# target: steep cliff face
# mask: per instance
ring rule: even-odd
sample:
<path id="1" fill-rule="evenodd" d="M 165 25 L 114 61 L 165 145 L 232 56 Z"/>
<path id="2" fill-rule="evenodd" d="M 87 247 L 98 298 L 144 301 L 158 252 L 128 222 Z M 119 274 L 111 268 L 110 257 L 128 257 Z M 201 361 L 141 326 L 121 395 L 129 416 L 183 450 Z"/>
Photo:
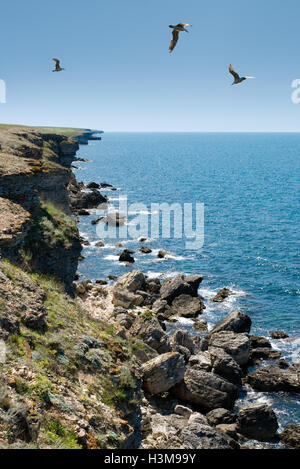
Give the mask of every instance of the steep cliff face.
<path id="1" fill-rule="evenodd" d="M 55 275 L 64 281 L 69 291 L 77 269 L 77 264 L 81 249 L 78 230 L 76 225 L 70 218 L 71 213 L 68 186 L 72 178 L 70 167 L 79 147 L 78 142 L 68 136 L 37 129 L 18 127 L 5 127 L 0 129 L 0 205 L 3 214 L 0 224 L 0 248 L 3 256 L 15 260 L 24 254 L 31 267 L 39 271 Z"/>

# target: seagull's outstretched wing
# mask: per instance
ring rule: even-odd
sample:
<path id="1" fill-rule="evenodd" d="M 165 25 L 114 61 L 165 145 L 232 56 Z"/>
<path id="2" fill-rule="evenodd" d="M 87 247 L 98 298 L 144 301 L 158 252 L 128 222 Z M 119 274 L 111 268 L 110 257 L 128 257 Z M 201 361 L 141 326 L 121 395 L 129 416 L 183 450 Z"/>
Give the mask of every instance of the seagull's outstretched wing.
<path id="1" fill-rule="evenodd" d="M 239 77 L 238 73 L 235 72 L 231 64 L 230 64 L 229 68 L 229 72 L 232 74 L 235 79 L 235 80 L 239 80 L 240 79 L 240 75 Z"/>
<path id="2" fill-rule="evenodd" d="M 60 60 L 58 59 L 51 59 L 54 60 L 55 64 L 55 68 L 57 71 L 60 67 Z"/>
<path id="3" fill-rule="evenodd" d="M 172 52 L 174 49 L 178 41 L 179 36 L 179 32 L 175 30 L 173 30 L 172 35 L 173 37 L 170 43 L 169 49 L 169 53 L 173 53 Z"/>
<path id="4" fill-rule="evenodd" d="M 244 78 L 249 79 L 254 79 L 257 77 L 251 76 L 247 76 Z"/>

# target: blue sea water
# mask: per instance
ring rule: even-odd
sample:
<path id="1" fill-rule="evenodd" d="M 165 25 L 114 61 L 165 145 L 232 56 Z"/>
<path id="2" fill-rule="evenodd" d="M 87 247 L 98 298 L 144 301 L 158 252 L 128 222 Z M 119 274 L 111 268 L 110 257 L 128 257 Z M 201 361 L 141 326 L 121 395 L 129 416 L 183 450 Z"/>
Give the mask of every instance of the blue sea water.
<path id="1" fill-rule="evenodd" d="M 109 183 L 120 189 L 116 192 L 103 191 L 117 207 L 118 201 L 113 199 L 128 197 L 128 203 L 144 203 L 151 211 L 151 203 L 205 203 L 205 234 L 204 245 L 201 250 L 186 250 L 185 239 L 152 239 L 144 244 L 154 250 L 149 256 L 136 252 L 134 268 L 140 268 L 150 276 L 164 276 L 177 273 L 202 273 L 206 277 L 199 291 L 206 300 L 207 308 L 203 316 L 211 326 L 220 320 L 232 310 L 239 309 L 251 316 L 253 323 L 252 332 L 269 337 L 269 332 L 280 329 L 288 332 L 290 339 L 283 341 L 271 341 L 274 347 L 281 350 L 285 359 L 296 362 L 300 359 L 299 315 L 299 242 L 300 134 L 258 134 L 144 133 L 105 133 L 101 141 L 82 146 L 77 156 L 92 160 L 87 163 L 74 163 L 80 168 L 75 170 L 76 178 L 86 183 L 92 181 Z M 140 246 L 137 239 L 126 240 L 105 240 L 106 248 L 98 248 L 93 245 L 84 249 L 85 260 L 79 265 L 79 271 L 84 277 L 92 279 L 103 278 L 110 274 L 121 275 L 129 269 L 118 261 L 118 254 L 122 249 L 115 246 L 117 242 L 124 242 L 124 248 L 138 250 Z M 296 396 L 249 393 L 246 399 L 267 401 L 277 410 L 281 426 L 290 423 L 300 423 L 299 401 Z M 79 227 L 82 234 L 92 243 L 98 240 L 95 226 L 90 223 L 100 214 L 94 211 L 87 217 L 81 217 Z M 236 294 L 221 306 L 208 301 L 217 291 L 226 286 Z M 170 253 L 168 260 L 157 260 L 157 249 L 164 249 Z M 189 328 L 190 324 L 186 321 L 185 326 Z"/>

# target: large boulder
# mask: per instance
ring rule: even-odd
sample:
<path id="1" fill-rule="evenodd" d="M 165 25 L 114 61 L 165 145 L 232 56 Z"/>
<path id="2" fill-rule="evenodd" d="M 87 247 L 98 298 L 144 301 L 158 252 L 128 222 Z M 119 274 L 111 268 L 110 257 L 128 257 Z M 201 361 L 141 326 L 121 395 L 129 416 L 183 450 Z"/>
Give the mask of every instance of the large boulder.
<path id="1" fill-rule="evenodd" d="M 285 428 L 285 429 L 279 436 L 280 440 L 284 443 L 289 447 L 296 449 L 300 449 L 300 425 L 292 425 Z"/>
<path id="2" fill-rule="evenodd" d="M 235 423 L 237 418 L 235 414 L 227 409 L 220 408 L 210 411 L 206 416 L 208 422 L 211 426 L 215 426 L 223 424 L 233 424 Z"/>
<path id="3" fill-rule="evenodd" d="M 171 352 L 171 348 L 169 338 L 167 334 L 165 333 L 158 320 L 154 317 L 146 313 L 143 314 L 136 320 L 131 329 L 131 333 L 137 336 L 145 342 L 149 346 L 156 351 L 161 354 Z"/>
<path id="4" fill-rule="evenodd" d="M 242 370 L 236 361 L 228 354 L 222 349 L 214 347 L 210 347 L 208 353 L 210 354 L 212 367 L 212 372 L 220 376 L 237 385 L 241 385 Z"/>
<path id="5" fill-rule="evenodd" d="M 190 295 L 183 294 L 178 297 L 174 299 L 171 305 L 171 309 L 176 315 L 188 318 L 195 318 L 202 313 L 205 308 L 203 301 L 199 297 L 197 298 Z"/>
<path id="6" fill-rule="evenodd" d="M 236 333 L 249 333 L 250 331 L 252 322 L 249 316 L 238 311 L 233 311 L 235 312 L 230 313 L 227 317 L 213 328 L 209 335 L 223 331 L 230 331 Z"/>
<path id="7" fill-rule="evenodd" d="M 229 296 L 233 294 L 228 288 L 224 288 L 220 290 L 215 297 L 211 298 L 210 302 L 211 301 L 217 303 L 221 303 L 225 301 Z"/>
<path id="8" fill-rule="evenodd" d="M 139 270 L 134 270 L 125 274 L 118 279 L 113 288 L 119 289 L 117 288 L 121 287 L 124 288 L 131 292 L 135 293 L 138 290 L 144 290 L 146 286 L 146 282 L 144 274 Z"/>
<path id="9" fill-rule="evenodd" d="M 166 392 L 183 379 L 185 371 L 185 363 L 183 357 L 178 353 L 168 353 L 159 356 L 146 363 L 142 366 L 143 380 L 143 386 L 144 390 L 152 395 L 156 395 L 161 393 Z"/>
<path id="10" fill-rule="evenodd" d="M 273 410 L 266 404 L 257 403 L 259 404 L 252 404 L 243 408 L 238 412 L 237 421 L 239 432 L 244 436 L 250 439 L 261 441 L 267 441 L 272 440 L 275 436 L 278 429 L 278 422 L 275 414 Z"/>
<path id="11" fill-rule="evenodd" d="M 124 250 L 119 257 L 119 261 L 122 262 L 130 263 L 131 264 L 135 262 L 135 260 L 132 256 L 130 252 L 128 250 Z"/>
<path id="12" fill-rule="evenodd" d="M 254 335 L 250 335 L 249 337 L 251 346 L 251 349 L 263 348 L 267 348 L 271 349 L 272 347 L 271 343 L 270 342 L 267 338 L 259 336 Z"/>
<path id="13" fill-rule="evenodd" d="M 166 300 L 170 306 L 173 300 L 181 295 L 189 295 L 194 296 L 194 288 L 188 283 L 184 279 L 184 275 L 180 275 L 164 280 L 161 286 L 160 292 L 160 296 L 162 300 Z"/>
<path id="14" fill-rule="evenodd" d="M 300 370 L 295 367 L 292 367 L 287 369 L 283 369 L 277 366 L 270 365 L 266 367 L 261 368 L 249 374 L 247 378 L 247 381 L 251 386 L 254 389 L 265 392 L 283 392 L 300 393 Z"/>
<path id="15" fill-rule="evenodd" d="M 195 413 L 191 415 L 186 426 L 181 433 L 182 447 L 188 450 L 203 449 L 231 449 L 231 447 L 227 440 L 225 436 L 218 432 L 213 428 L 209 426 L 201 414 Z"/>
<path id="16" fill-rule="evenodd" d="M 229 409 L 233 409 L 234 403 L 238 396 L 238 388 L 233 384 L 218 376 L 211 373 L 195 367 L 188 367 L 184 376 L 184 380 L 173 388 L 173 394 L 184 402 L 189 403 L 195 406 L 200 410 L 206 412 L 221 407 Z"/>
<path id="17" fill-rule="evenodd" d="M 209 346 L 223 349 L 226 353 L 230 355 L 240 366 L 244 366 L 248 363 L 250 355 L 250 342 L 249 338 L 247 334 L 240 333 L 236 333 L 229 331 L 223 331 L 212 334 L 209 338 Z"/>

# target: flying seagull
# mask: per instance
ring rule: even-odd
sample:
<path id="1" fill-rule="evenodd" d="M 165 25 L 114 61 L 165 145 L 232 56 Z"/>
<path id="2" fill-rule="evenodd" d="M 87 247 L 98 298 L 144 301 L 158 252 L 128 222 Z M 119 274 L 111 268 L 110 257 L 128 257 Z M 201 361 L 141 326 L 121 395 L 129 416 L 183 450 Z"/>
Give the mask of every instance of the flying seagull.
<path id="1" fill-rule="evenodd" d="M 56 72 L 60 72 L 66 69 L 62 68 L 61 68 L 60 64 L 60 60 L 56 58 L 53 58 L 53 62 L 54 61 L 56 65 L 55 64 L 55 69 L 51 71 Z"/>
<path id="2" fill-rule="evenodd" d="M 234 70 L 231 64 L 230 64 L 229 68 L 229 72 L 232 74 L 235 80 L 234 81 L 232 84 L 233 85 L 237 85 L 241 83 L 247 79 L 251 79 L 256 78 L 251 76 L 240 77 Z"/>
<path id="3" fill-rule="evenodd" d="M 173 29 L 172 34 L 173 37 L 170 43 L 169 49 L 169 53 L 172 53 L 178 41 L 180 31 L 181 32 L 190 32 L 184 28 L 187 26 L 193 26 L 189 24 L 184 24 L 180 23 L 175 26 L 171 25 L 168 26 L 172 29 Z"/>

